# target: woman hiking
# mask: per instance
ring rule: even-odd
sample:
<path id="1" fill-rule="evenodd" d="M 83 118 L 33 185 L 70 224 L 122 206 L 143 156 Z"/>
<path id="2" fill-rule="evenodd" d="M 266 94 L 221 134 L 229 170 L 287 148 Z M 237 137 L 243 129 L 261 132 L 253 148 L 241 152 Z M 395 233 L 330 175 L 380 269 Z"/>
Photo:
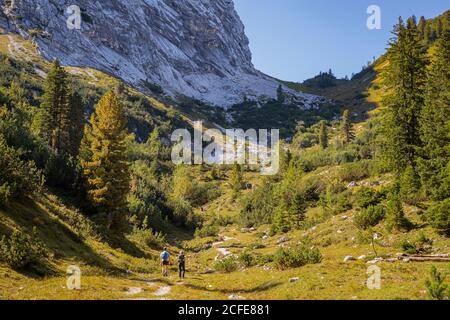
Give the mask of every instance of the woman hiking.
<path id="1" fill-rule="evenodd" d="M 183 251 L 181 251 L 177 258 L 179 274 L 179 278 L 182 279 L 186 278 L 185 277 L 185 256 Z"/>

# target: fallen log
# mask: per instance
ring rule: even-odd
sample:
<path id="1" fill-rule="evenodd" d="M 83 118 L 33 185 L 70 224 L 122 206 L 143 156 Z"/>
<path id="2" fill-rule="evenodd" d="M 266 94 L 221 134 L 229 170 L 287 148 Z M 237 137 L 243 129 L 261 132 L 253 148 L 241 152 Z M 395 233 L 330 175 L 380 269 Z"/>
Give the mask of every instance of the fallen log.
<path id="1" fill-rule="evenodd" d="M 408 257 L 403 259 L 404 261 L 419 262 L 449 262 L 450 264 L 450 258 L 429 257 Z"/>
<path id="2" fill-rule="evenodd" d="M 420 255 L 406 255 L 406 254 L 398 257 L 399 260 L 415 262 L 450 262 L 450 256 L 447 254 L 440 254 Z"/>

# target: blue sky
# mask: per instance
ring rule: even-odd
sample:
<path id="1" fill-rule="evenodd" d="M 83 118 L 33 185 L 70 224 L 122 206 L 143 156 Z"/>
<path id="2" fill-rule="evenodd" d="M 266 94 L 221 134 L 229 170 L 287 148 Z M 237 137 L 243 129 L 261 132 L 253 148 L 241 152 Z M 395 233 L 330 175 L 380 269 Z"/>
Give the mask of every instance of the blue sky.
<path id="1" fill-rule="evenodd" d="M 391 36 L 391 31 L 399 16 L 407 17 L 414 14 L 419 17 L 423 15 L 427 18 L 436 16 L 450 8 L 450 0 L 288 0 L 234 0 L 235 7 L 246 27 L 246 33 L 250 41 L 250 45 L 253 56 L 253 62 L 258 69 L 268 74 L 284 80 L 302 81 L 330 68 L 340 77 L 359 71 L 364 64 L 383 53 Z M 368 7 L 374 4 L 381 8 L 382 30 L 369 30 L 365 24 L 369 16 L 366 12 Z"/>

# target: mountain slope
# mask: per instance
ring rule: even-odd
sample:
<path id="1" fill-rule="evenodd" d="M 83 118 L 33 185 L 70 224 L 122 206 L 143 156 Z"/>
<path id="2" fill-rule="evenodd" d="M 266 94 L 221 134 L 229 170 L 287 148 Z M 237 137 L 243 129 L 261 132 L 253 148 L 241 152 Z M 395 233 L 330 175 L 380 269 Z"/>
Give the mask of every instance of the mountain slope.
<path id="1" fill-rule="evenodd" d="M 241 102 L 246 98 L 253 100 L 276 97 L 278 82 L 255 69 L 251 61 L 251 54 L 243 26 L 231 0 L 185 0 L 181 1 L 163 0 L 146 0 L 78 1 L 82 17 L 81 30 L 69 30 L 66 23 L 69 15 L 66 11 L 70 3 L 65 1 L 27 0 L 12 2 L 1 0 L 3 15 L 0 19 L 0 26 L 11 31 L 19 32 L 24 36 L 33 38 L 43 56 L 49 60 L 59 58 L 64 65 L 84 67 L 90 67 L 107 72 L 144 91 L 149 91 L 149 87 L 160 91 L 161 87 L 165 93 L 173 97 L 182 95 L 204 101 L 211 105 L 227 107 Z M 290 98 L 305 109 L 315 106 L 323 99 L 316 96 L 300 93 L 286 88 Z"/>

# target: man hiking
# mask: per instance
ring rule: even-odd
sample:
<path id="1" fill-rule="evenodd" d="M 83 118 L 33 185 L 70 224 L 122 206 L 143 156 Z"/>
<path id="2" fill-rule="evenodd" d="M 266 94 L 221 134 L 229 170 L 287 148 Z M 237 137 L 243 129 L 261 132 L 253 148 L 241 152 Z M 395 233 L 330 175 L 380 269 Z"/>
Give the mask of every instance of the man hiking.
<path id="1" fill-rule="evenodd" d="M 185 256 L 183 251 L 181 251 L 178 256 L 177 259 L 178 264 L 179 276 L 180 279 L 184 279 L 185 277 Z"/>
<path id="2" fill-rule="evenodd" d="M 169 273 L 168 272 L 168 268 L 170 264 L 170 255 L 165 246 L 163 250 L 163 251 L 160 255 L 161 262 L 162 272 L 163 277 L 168 277 Z"/>

